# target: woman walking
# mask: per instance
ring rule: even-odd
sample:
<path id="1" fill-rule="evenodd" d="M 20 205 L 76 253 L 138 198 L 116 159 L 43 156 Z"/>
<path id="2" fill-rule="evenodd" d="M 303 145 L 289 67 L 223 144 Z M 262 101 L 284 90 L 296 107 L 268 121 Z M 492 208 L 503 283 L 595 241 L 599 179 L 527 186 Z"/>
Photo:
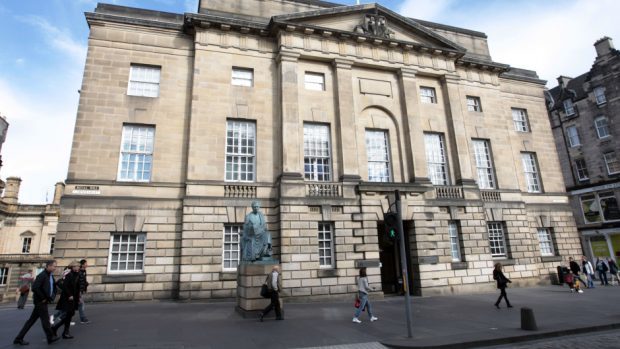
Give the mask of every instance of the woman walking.
<path id="1" fill-rule="evenodd" d="M 358 283 L 358 297 L 360 300 L 360 304 L 356 311 L 352 321 L 355 323 L 361 323 L 361 320 L 359 320 L 359 316 L 366 306 L 371 323 L 378 320 L 378 318 L 372 315 L 372 307 L 370 302 L 368 298 L 368 292 L 372 289 L 370 289 L 366 272 L 366 268 L 362 267 L 360 270 L 357 285 Z"/>
<path id="2" fill-rule="evenodd" d="M 618 282 L 618 285 L 620 285 L 620 275 L 618 266 L 612 258 L 608 258 L 607 264 L 609 265 L 610 279 L 611 280 L 613 286 L 614 283 L 613 278 L 614 280 L 614 276 Z"/>
<path id="3" fill-rule="evenodd" d="M 509 301 L 507 297 L 506 290 L 507 284 L 512 282 L 507 278 L 506 278 L 502 271 L 502 267 L 501 263 L 496 263 L 493 273 L 493 279 L 497 281 L 497 288 L 501 290 L 500 295 L 495 304 L 496 309 L 500 309 L 499 305 L 503 297 L 504 298 L 508 308 L 513 308 Z"/>
<path id="4" fill-rule="evenodd" d="M 70 333 L 70 328 L 71 320 L 75 312 L 78 308 L 80 295 L 79 282 L 79 273 L 80 265 L 76 260 L 69 265 L 71 268 L 71 272 L 66 275 L 62 284 L 62 292 L 56 309 L 64 311 L 65 313 L 63 320 L 52 327 L 52 330 L 55 336 L 58 330 L 64 323 L 64 330 L 62 336 L 63 339 L 70 339 L 74 338 Z"/>

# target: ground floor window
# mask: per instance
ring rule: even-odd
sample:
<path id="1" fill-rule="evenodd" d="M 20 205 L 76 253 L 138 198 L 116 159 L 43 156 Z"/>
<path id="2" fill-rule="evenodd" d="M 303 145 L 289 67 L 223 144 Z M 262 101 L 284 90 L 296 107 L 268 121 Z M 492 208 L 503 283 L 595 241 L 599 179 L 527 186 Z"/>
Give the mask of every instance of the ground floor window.
<path id="1" fill-rule="evenodd" d="M 318 226 L 319 257 L 320 267 L 325 268 L 332 268 L 334 267 L 333 228 L 331 223 L 327 222 L 320 222 Z"/>
<path id="2" fill-rule="evenodd" d="M 538 228 L 538 235 L 540 246 L 541 256 L 554 256 L 555 254 L 554 250 L 552 234 L 551 229 L 547 228 Z"/>
<path id="3" fill-rule="evenodd" d="M 9 270 L 9 268 L 7 267 L 2 267 L 4 268 L 0 268 L 0 285 L 7 285 Z"/>
<path id="4" fill-rule="evenodd" d="M 450 221 L 448 227 L 450 240 L 451 250 L 452 262 L 459 262 L 462 260 L 461 253 L 459 233 L 459 226 L 457 221 Z"/>
<path id="5" fill-rule="evenodd" d="M 502 222 L 489 222 L 487 226 L 488 226 L 489 240 L 490 248 L 492 257 L 507 257 L 507 253 L 506 242 L 503 224 Z"/>
<path id="6" fill-rule="evenodd" d="M 146 234 L 142 233 L 113 233 L 111 237 L 109 257 L 109 271 L 116 273 L 131 273 L 142 272 L 144 267 L 145 242 Z"/>
<path id="7" fill-rule="evenodd" d="M 223 251 L 222 266 L 224 271 L 236 271 L 239 264 L 240 256 L 240 242 L 239 237 L 243 228 L 242 229 L 242 225 L 225 225 L 224 228 L 223 247 Z"/>

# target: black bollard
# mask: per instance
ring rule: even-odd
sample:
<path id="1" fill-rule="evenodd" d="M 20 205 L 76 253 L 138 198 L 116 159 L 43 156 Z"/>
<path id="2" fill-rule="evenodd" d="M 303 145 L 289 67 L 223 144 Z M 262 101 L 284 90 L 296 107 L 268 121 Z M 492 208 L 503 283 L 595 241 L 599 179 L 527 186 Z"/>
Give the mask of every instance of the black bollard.
<path id="1" fill-rule="evenodd" d="M 538 329 L 537 326 L 533 311 L 531 308 L 530 308 L 525 307 L 521 308 L 521 329 L 524 330 L 529 330 L 534 331 Z"/>

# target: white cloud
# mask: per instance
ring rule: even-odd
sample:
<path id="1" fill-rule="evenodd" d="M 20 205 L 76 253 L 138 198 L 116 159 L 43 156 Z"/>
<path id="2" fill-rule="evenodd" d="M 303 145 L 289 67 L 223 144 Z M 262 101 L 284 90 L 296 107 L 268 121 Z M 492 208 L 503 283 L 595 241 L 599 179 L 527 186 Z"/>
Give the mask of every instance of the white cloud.
<path id="1" fill-rule="evenodd" d="M 52 47 L 63 53 L 72 59 L 81 64 L 85 61 L 87 47 L 83 44 L 73 39 L 69 31 L 60 29 L 48 22 L 45 18 L 38 16 L 31 15 L 29 16 L 20 16 L 16 18 L 21 21 L 32 25 L 40 29 L 47 43 Z"/>
<path id="2" fill-rule="evenodd" d="M 23 58 L 17 58 L 15 62 L 17 66 L 23 66 L 25 63 L 25 59 Z"/>

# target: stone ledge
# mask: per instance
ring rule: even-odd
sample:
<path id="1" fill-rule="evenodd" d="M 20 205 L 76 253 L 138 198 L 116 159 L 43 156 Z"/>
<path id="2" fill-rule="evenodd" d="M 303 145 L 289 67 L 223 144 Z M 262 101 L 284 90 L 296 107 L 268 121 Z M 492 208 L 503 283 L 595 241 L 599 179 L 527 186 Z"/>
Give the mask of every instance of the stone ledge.
<path id="1" fill-rule="evenodd" d="M 319 269 L 318 272 L 318 276 L 319 278 L 328 277 L 337 277 L 338 275 L 338 270 L 336 269 Z"/>
<path id="2" fill-rule="evenodd" d="M 505 258 L 507 259 L 493 259 L 494 264 L 498 262 L 502 264 L 502 266 L 510 266 L 515 265 L 517 264 L 515 259 L 511 259 Z"/>
<path id="3" fill-rule="evenodd" d="M 541 258 L 541 262 L 558 262 L 563 260 L 562 256 L 542 256 Z"/>
<path id="4" fill-rule="evenodd" d="M 136 275 L 103 275 L 102 278 L 102 282 L 103 284 L 126 283 L 144 283 L 146 279 L 146 275 L 144 274 L 140 274 Z"/>
<path id="5" fill-rule="evenodd" d="M 452 262 L 451 265 L 451 269 L 454 270 L 461 270 L 468 269 L 468 263 L 466 262 Z"/>

